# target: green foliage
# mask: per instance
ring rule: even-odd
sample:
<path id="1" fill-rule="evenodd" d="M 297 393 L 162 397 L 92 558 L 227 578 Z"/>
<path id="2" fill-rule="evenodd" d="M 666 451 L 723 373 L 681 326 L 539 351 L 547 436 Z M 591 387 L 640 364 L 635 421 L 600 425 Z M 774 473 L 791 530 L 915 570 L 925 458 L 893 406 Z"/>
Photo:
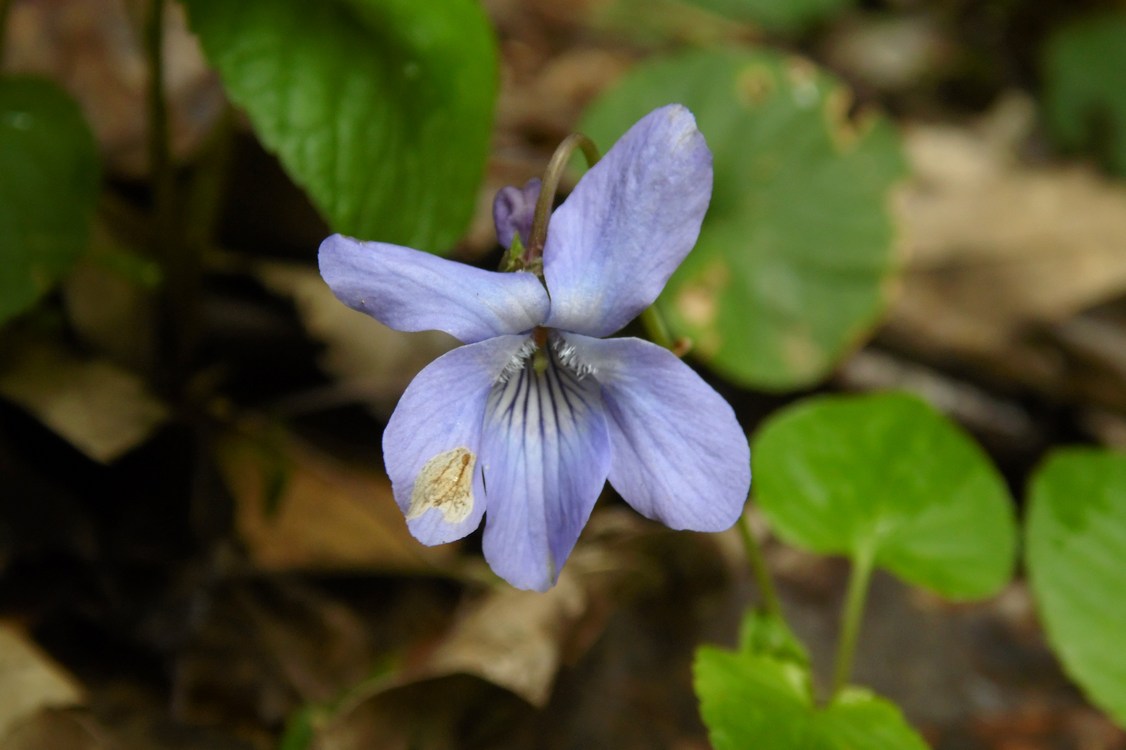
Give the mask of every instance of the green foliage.
<path id="1" fill-rule="evenodd" d="M 1026 559 L 1033 593 L 1050 641 L 1070 676 L 1083 687 L 1090 698 L 1126 728 L 1126 652 L 1123 648 L 1126 621 L 1126 456 L 1093 449 L 1072 449 L 1057 451 L 1035 474 L 1031 482 L 1027 527 Z"/>
<path id="2" fill-rule="evenodd" d="M 76 103 L 66 93 L 51 83 L 27 78 L 0 78 L 0 324 L 27 309 L 69 269 L 87 246 L 90 222 L 97 198 L 99 166 L 95 141 Z"/>
<path id="3" fill-rule="evenodd" d="M 287 721 L 284 733 L 279 743 L 279 750 L 309 750 L 316 738 L 316 721 L 321 711 L 315 706 L 304 706 L 292 714 Z"/>
<path id="4" fill-rule="evenodd" d="M 200 35 L 207 56 L 218 69 L 232 99 L 246 110 L 262 142 L 277 153 L 292 177 L 303 186 L 335 230 L 365 239 L 377 239 L 433 251 L 445 251 L 459 238 L 471 216 L 488 149 L 496 88 L 497 64 L 493 36 L 483 11 L 475 0 L 325 0 L 316 3 L 303 0 L 186 0 L 193 29 Z"/>
<path id="5" fill-rule="evenodd" d="M 928 747 L 907 723 L 894 705 L 861 688 L 847 688 L 824 709 L 814 706 L 809 670 L 801 663 L 744 652 L 734 653 L 710 647 L 698 649 L 694 666 L 694 686 L 700 701 L 701 714 L 715 750 L 918 750 Z"/>
<path id="6" fill-rule="evenodd" d="M 745 653 L 770 657 L 808 667 L 810 660 L 807 649 L 783 620 L 767 612 L 753 610 L 744 617 L 740 632 L 740 650 Z"/>
<path id="7" fill-rule="evenodd" d="M 796 32 L 811 24 L 824 19 L 852 5 L 853 0 L 688 0 L 693 4 L 737 20 L 756 24 L 770 31 L 785 33 Z"/>
<path id="8" fill-rule="evenodd" d="M 1126 177 L 1126 88 L 1123 84 L 1123 73 L 1126 69 L 1126 13 L 1119 12 L 1092 17 L 1063 28 L 1049 41 L 1044 57 L 1046 119 L 1051 132 L 1063 147 L 1076 150 L 1087 150 L 1099 157 L 1117 174 Z"/>
<path id="9" fill-rule="evenodd" d="M 849 96 L 843 86 L 808 62 L 767 52 L 700 51 L 641 66 L 597 102 L 586 115 L 581 129 L 601 144 L 610 144 L 644 113 L 669 102 L 682 102 L 694 113 L 714 155 L 715 182 L 712 201 L 697 246 L 671 280 L 659 303 L 675 334 L 694 340 L 694 354 L 735 383 L 754 387 L 783 390 L 809 384 L 823 377 L 871 328 L 885 307 L 894 270 L 893 229 L 887 206 L 889 189 L 906 171 L 896 132 L 882 119 L 864 118 L 856 124 L 846 118 Z"/>
<path id="10" fill-rule="evenodd" d="M 793 544 L 822 553 L 837 553 L 870 560 L 909 582 L 958 600 L 992 595 L 1010 579 L 1015 561 L 1016 532 L 1011 499 L 1000 476 L 978 446 L 965 434 L 921 400 L 901 393 L 854 397 L 822 397 L 803 401 L 772 418 L 753 440 L 752 457 L 757 502 L 779 535 Z"/>

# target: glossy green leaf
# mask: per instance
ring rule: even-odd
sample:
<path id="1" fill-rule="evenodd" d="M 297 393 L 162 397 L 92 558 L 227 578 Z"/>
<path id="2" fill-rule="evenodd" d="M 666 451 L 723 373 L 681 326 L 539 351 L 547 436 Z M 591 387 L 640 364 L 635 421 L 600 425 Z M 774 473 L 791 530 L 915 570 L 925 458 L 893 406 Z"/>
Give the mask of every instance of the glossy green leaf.
<path id="1" fill-rule="evenodd" d="M 777 533 L 791 543 L 818 552 L 869 559 L 907 581 L 958 600 L 989 596 L 1010 580 L 1015 560 L 1016 534 L 1012 500 L 998 472 L 973 440 L 923 401 L 909 395 L 889 393 L 863 396 L 831 396 L 805 400 L 773 416 L 753 439 L 752 456 L 755 498 Z"/>
<path id="2" fill-rule="evenodd" d="M 893 704 L 859 688 L 845 689 L 827 708 L 814 707 L 809 672 L 801 664 L 747 653 L 733 653 L 710 647 L 698 649 L 694 667 L 694 685 L 700 704 L 700 711 L 715 750 L 902 750 L 925 750 L 926 744 L 908 724 Z"/>
<path id="3" fill-rule="evenodd" d="M 1027 525 L 1026 559 L 1032 590 L 1051 644 L 1071 677 L 1084 688 L 1090 699 L 1126 728 L 1126 650 L 1122 649 L 1126 631 L 1126 456 L 1093 449 L 1070 449 L 1057 452 L 1036 472 L 1031 483 Z"/>
<path id="4" fill-rule="evenodd" d="M 688 0 L 693 4 L 739 21 L 754 23 L 770 31 L 783 32 L 795 32 L 815 22 L 826 19 L 838 12 L 852 5 L 853 0 Z"/>
<path id="5" fill-rule="evenodd" d="M 1044 58 L 1046 120 L 1054 137 L 1065 148 L 1086 151 L 1101 159 L 1119 175 L 1126 176 L 1126 88 L 1123 84 L 1123 72 L 1126 68 L 1126 13 L 1120 11 L 1088 18 L 1059 30 L 1046 47 Z"/>
<path id="6" fill-rule="evenodd" d="M 618 86 L 602 96 L 586 115 L 581 128 L 605 148 L 646 112 L 669 102 L 680 102 L 692 109 L 714 155 L 715 180 L 712 201 L 697 245 L 671 280 L 658 304 L 676 335 L 691 338 L 695 355 L 732 381 L 753 387 L 784 390 L 818 381 L 870 331 L 886 306 L 894 270 L 893 229 L 888 209 L 889 190 L 905 169 L 897 135 L 886 121 L 868 116 L 855 123 L 845 118 L 850 96 L 841 84 L 808 62 L 767 52 L 701 51 L 639 67 Z"/>
<path id="7" fill-rule="evenodd" d="M 85 249 L 99 184 L 99 164 L 95 141 L 76 103 L 58 87 L 45 81 L 26 78 L 0 78 L 0 324 L 32 306 L 69 268 Z"/>
<path id="8" fill-rule="evenodd" d="M 493 37 L 484 12 L 475 0 L 237 0 L 186 0 L 193 29 L 200 35 L 207 56 L 218 69 L 232 99 L 246 110 L 262 143 L 277 153 L 288 172 L 307 192 L 335 230 L 362 238 L 391 242 L 433 251 L 445 251 L 461 236 L 472 214 L 488 148 L 497 78 L 497 64 Z"/>

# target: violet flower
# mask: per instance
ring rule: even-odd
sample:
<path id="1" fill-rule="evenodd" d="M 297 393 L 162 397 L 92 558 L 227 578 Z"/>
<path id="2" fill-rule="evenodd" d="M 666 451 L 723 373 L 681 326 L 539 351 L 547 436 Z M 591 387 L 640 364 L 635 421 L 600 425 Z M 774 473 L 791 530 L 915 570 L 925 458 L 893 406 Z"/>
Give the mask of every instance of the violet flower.
<path id="1" fill-rule="evenodd" d="M 477 528 L 485 515 L 484 554 L 493 570 L 516 587 L 543 591 L 554 584 L 607 480 L 640 513 L 676 529 L 716 531 L 730 527 L 740 516 L 750 484 L 749 446 L 730 406 L 690 368 L 668 350 L 638 338 L 608 338 L 650 305 L 695 243 L 711 196 L 711 155 L 690 111 L 672 104 L 651 113 L 635 124 L 583 178 L 551 217 L 542 256 L 542 277 L 529 271 L 489 272 L 404 247 L 334 235 L 319 250 L 320 271 L 340 301 L 400 331 L 443 330 L 465 343 L 429 364 L 407 388 L 386 428 L 383 441 L 384 458 L 397 501 L 414 536 L 428 546 L 461 538 Z M 531 183 L 525 189 L 509 188 L 498 195 L 495 213 L 499 238 L 526 237 L 539 184 Z"/>

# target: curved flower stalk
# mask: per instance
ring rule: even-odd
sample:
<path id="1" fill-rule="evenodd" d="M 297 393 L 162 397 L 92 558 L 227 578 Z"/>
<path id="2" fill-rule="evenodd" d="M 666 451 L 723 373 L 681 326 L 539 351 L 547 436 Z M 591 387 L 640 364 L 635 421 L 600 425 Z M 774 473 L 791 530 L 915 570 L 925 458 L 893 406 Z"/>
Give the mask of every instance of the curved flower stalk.
<path id="1" fill-rule="evenodd" d="M 636 511 L 676 529 L 716 531 L 730 527 L 741 514 L 750 484 L 749 448 L 731 407 L 689 367 L 664 348 L 636 338 L 608 338 L 650 305 L 695 243 L 711 195 L 711 155 L 690 111 L 672 104 L 651 113 L 635 124 L 585 176 L 552 216 L 542 254 L 542 276 L 531 271 L 489 272 L 402 247 L 333 235 L 319 249 L 320 272 L 340 301 L 400 331 L 443 330 L 465 343 L 427 366 L 407 388 L 386 428 L 383 440 L 384 458 L 397 501 L 414 536 L 429 546 L 461 538 L 485 522 L 483 552 L 493 570 L 516 587 L 543 591 L 554 584 L 607 480 Z M 502 243 L 527 242 L 540 182 L 533 181 L 523 189 L 507 188 L 498 194 L 494 215 Z"/>

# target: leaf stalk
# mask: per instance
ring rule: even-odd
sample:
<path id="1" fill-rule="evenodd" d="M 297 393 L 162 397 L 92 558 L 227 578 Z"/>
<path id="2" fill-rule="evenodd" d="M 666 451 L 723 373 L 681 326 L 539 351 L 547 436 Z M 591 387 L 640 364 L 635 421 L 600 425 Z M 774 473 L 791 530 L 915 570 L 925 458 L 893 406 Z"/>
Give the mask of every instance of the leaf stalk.
<path id="1" fill-rule="evenodd" d="M 850 678 L 862 619 L 874 564 L 874 555 L 870 549 L 861 549 L 853 558 L 842 617 L 841 626 L 837 647 L 831 695 L 834 699 L 848 683 Z"/>

